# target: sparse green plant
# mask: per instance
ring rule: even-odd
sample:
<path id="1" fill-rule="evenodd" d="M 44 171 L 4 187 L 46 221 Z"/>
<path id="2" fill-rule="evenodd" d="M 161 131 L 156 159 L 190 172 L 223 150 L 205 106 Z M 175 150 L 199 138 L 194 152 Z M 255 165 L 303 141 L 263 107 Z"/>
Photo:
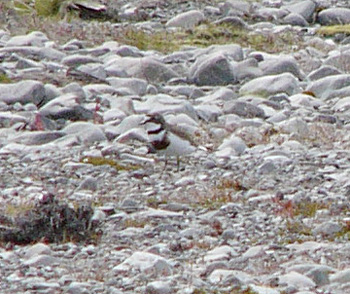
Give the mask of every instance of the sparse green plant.
<path id="1" fill-rule="evenodd" d="M 313 240 L 314 238 L 312 233 L 312 229 L 304 224 L 302 221 L 298 220 L 292 220 L 288 219 L 285 226 L 279 230 L 279 236 L 282 237 L 281 239 L 284 244 L 301 243 L 307 241 Z"/>
<path id="2" fill-rule="evenodd" d="M 159 208 L 157 207 L 161 204 L 166 204 L 167 202 L 167 201 L 163 199 L 159 199 L 156 197 L 151 197 L 147 198 L 147 205 L 150 207 L 155 208 Z"/>
<path id="3" fill-rule="evenodd" d="M 324 205 L 322 205 L 319 203 L 315 201 L 307 200 L 309 201 L 303 201 L 297 202 L 294 206 L 294 216 L 300 216 L 310 218 L 315 217 L 316 214 L 319 209 L 325 208 Z"/>
<path id="4" fill-rule="evenodd" d="M 82 163 L 91 164 L 95 166 L 108 165 L 114 168 L 119 171 L 126 170 L 136 170 L 140 168 L 140 166 L 134 165 L 124 165 L 120 164 L 116 161 L 115 160 L 103 157 L 99 157 L 88 156 L 81 158 L 80 162 Z"/>
<path id="5" fill-rule="evenodd" d="M 5 210 L 5 215 L 11 218 L 16 217 L 22 214 L 24 214 L 34 208 L 34 207 L 33 203 L 22 203 L 18 205 L 10 204 L 6 205 Z"/>
<path id="6" fill-rule="evenodd" d="M 0 83 L 10 83 L 13 81 L 5 74 L 0 74 Z"/>
<path id="7" fill-rule="evenodd" d="M 133 227 L 138 228 L 143 228 L 147 223 L 146 221 L 141 219 L 127 218 L 123 223 L 125 228 Z"/>
<path id="8" fill-rule="evenodd" d="M 67 5 L 68 1 L 62 0 L 35 0 L 35 4 L 34 6 L 36 11 L 39 16 L 51 16 L 56 15 L 59 11 L 61 6 L 66 5 Z"/>
<path id="9" fill-rule="evenodd" d="M 346 25 L 341 25 L 323 26 L 316 30 L 317 34 L 318 34 L 322 36 L 334 36 L 334 35 L 342 33 L 343 34 L 350 34 L 350 24 L 344 24 Z"/>

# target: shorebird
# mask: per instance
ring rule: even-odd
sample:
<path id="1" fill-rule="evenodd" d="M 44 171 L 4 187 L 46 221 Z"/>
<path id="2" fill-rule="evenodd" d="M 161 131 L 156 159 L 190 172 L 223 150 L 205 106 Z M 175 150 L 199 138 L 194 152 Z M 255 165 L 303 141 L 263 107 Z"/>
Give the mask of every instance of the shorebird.
<path id="1" fill-rule="evenodd" d="M 165 155 L 165 167 L 166 169 L 167 161 L 168 157 L 175 156 L 177 160 L 177 169 L 179 172 L 180 160 L 180 156 L 188 155 L 196 150 L 196 146 L 195 148 L 189 140 L 188 135 L 186 139 L 186 134 L 175 127 L 167 124 L 164 118 L 161 114 L 156 114 L 152 115 L 148 115 L 147 119 L 143 123 L 145 126 L 149 139 L 150 147 L 150 151 Z"/>

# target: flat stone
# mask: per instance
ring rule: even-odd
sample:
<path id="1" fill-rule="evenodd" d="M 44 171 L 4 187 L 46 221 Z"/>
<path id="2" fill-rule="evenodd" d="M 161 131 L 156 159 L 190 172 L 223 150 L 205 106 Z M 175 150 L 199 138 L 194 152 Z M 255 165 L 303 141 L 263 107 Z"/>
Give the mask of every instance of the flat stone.
<path id="1" fill-rule="evenodd" d="M 43 33 L 39 31 L 34 31 L 26 35 L 16 36 L 15 36 L 9 39 L 6 43 L 6 47 L 17 46 L 34 46 L 43 47 L 45 43 L 49 41 L 48 37 Z"/>
<path id="2" fill-rule="evenodd" d="M 48 143 L 60 138 L 66 135 L 66 133 L 61 131 L 31 131 L 33 132 L 29 132 L 22 134 L 18 135 L 11 139 L 12 142 L 14 142 L 26 145 L 40 145 Z"/>
<path id="3" fill-rule="evenodd" d="M 32 103 L 36 105 L 40 104 L 45 98 L 45 89 L 43 83 L 37 81 L 31 80 L 26 80 L 17 83 L 9 84 L 0 84 L 0 100 L 8 104 L 21 103 L 21 104 Z"/>
<path id="4" fill-rule="evenodd" d="M 311 279 L 303 275 L 296 272 L 291 272 L 284 275 L 280 276 L 280 283 L 285 283 L 288 285 L 296 287 L 298 289 L 303 290 L 313 288 L 316 286 L 316 283 Z"/>
<path id="5" fill-rule="evenodd" d="M 197 25 L 206 18 L 205 17 L 204 15 L 201 11 L 197 10 L 189 10 L 191 11 L 184 12 L 177 15 L 169 20 L 166 24 L 167 27 L 178 27 L 186 29 L 188 29 L 192 28 Z"/>
<path id="6" fill-rule="evenodd" d="M 146 94 L 147 90 L 147 86 L 148 84 L 145 80 L 134 78 L 125 78 L 109 77 L 111 78 L 107 78 L 108 83 L 114 88 L 118 89 L 123 88 L 125 88 L 129 90 L 131 94 L 142 96 Z"/>
<path id="7" fill-rule="evenodd" d="M 44 254 L 39 254 L 41 255 L 35 255 L 32 257 L 23 262 L 23 264 L 29 266 L 33 267 L 37 267 L 52 266 L 58 262 L 58 259 L 52 256 Z"/>
<path id="8" fill-rule="evenodd" d="M 126 271 L 134 270 L 138 270 L 146 274 L 153 274 L 157 276 L 168 276 L 172 274 L 172 266 L 161 256 L 146 252 L 136 251 L 128 258 L 122 263 L 114 267 L 113 270 L 116 273 L 122 273 Z"/>
<path id="9" fill-rule="evenodd" d="M 282 73 L 282 74 L 267 76 L 259 77 L 250 81 L 246 83 L 240 88 L 239 93 L 242 95 L 249 95 L 247 94 L 258 95 L 263 97 L 267 97 L 274 94 L 281 93 L 285 93 L 291 95 L 301 92 L 301 88 L 300 88 L 298 80 L 290 73 Z"/>
<path id="10" fill-rule="evenodd" d="M 330 8 L 322 10 L 318 15 L 318 21 L 320 24 L 325 26 L 330 25 L 340 25 L 349 24 L 350 22 L 350 9 L 346 8 L 342 8 L 338 7 L 340 8 Z"/>
<path id="11" fill-rule="evenodd" d="M 350 88 L 350 75 L 346 74 L 341 74 L 339 75 L 334 75 L 321 78 L 313 82 L 307 86 L 306 91 L 310 91 L 310 92 L 314 93 L 317 98 L 324 100 L 335 97 L 344 97 L 349 96 L 350 91 L 349 86 Z"/>
<path id="12" fill-rule="evenodd" d="M 93 143 L 107 140 L 107 137 L 98 125 L 88 122 L 76 122 L 70 124 L 62 130 L 64 132 L 70 135 L 74 135 L 75 136 L 82 142 L 86 144 L 91 144 Z"/>

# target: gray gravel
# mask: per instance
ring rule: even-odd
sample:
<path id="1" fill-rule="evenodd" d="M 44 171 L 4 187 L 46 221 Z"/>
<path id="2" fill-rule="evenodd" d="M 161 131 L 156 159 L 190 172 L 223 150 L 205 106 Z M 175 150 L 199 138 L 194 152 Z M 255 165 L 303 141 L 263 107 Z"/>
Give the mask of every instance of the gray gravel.
<path id="1" fill-rule="evenodd" d="M 316 29 L 327 24 L 350 23 L 349 4 L 345 1 L 234 1 L 116 1 L 105 6 L 111 14 L 118 10 L 118 23 L 107 22 L 106 26 L 130 25 L 149 30 L 171 30 L 192 29 L 203 21 L 214 23 L 228 22 L 244 27 L 251 33 L 272 35 L 271 43 L 286 32 L 303 41 L 286 51 L 257 50 L 237 44 L 215 45 L 204 48 L 191 46 L 166 54 L 155 51 L 146 51 L 114 41 L 89 46 L 74 38 L 63 45 L 38 31 L 16 36 L 11 30 L 10 23 L 0 30 L 0 73 L 6 74 L 14 83 L 0 83 L 0 231 L 7 231 L 9 221 L 28 211 L 49 194 L 73 208 L 81 204 L 92 205 L 94 212 L 90 222 L 99 224 L 99 233 L 85 242 L 46 243 L 44 238 L 26 246 L 2 242 L 0 249 L 0 293 L 180 293 L 337 294 L 350 293 L 349 241 L 350 223 L 350 146 L 349 142 L 350 102 L 349 48 L 347 36 L 340 34 L 328 39 L 316 35 Z M 148 153 L 148 135 L 142 123 L 147 114 L 161 113 L 169 124 L 181 129 L 196 147 L 194 152 L 182 158 L 178 173 L 175 158 L 170 158 L 167 166 L 162 155 Z M 105 159 L 105 164 L 90 164 L 96 158 Z M 98 25 L 81 21 L 88 28 Z"/>

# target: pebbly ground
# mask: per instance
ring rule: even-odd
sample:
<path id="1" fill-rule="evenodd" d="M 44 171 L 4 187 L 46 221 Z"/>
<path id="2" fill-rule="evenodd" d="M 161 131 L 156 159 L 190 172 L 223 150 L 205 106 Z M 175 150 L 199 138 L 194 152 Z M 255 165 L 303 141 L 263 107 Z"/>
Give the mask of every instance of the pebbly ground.
<path id="1" fill-rule="evenodd" d="M 0 34 L 0 53 L 2 80 L 0 87 L 0 194 L 1 208 L 0 293 L 257 293 L 262 294 L 295 293 L 350 293 L 349 244 L 350 219 L 349 194 L 349 89 L 350 82 L 348 36 L 341 33 L 326 38 L 316 30 L 333 24 L 350 23 L 350 9 L 347 2 L 309 1 L 171 1 L 113 2 L 106 6 L 119 22 L 57 22 L 58 27 L 71 28 L 71 32 L 85 26 L 85 35 L 65 41 L 50 37 L 58 34 L 44 29 L 20 34 L 16 26 L 23 20 L 8 10 Z M 88 38 L 98 31 L 117 30 L 126 25 L 152 33 L 194 31 L 200 26 L 206 33 L 221 22 L 246 30 L 246 36 L 266 36 L 264 45 L 241 41 L 200 47 L 187 43 L 175 51 L 143 50 L 107 36 L 99 43 Z M 148 138 L 141 123 L 145 115 L 158 112 L 164 115 L 168 123 L 180 127 L 196 145 L 197 151 L 182 160 L 179 173 L 173 158 L 165 168 L 162 156 L 148 153 Z M 11 242 L 9 231 L 21 236 L 31 227 L 27 242 Z M 78 214 L 82 205 L 91 208 L 91 214 Z M 70 233 L 71 224 L 75 225 L 79 241 Z M 53 228 L 59 239 L 50 243 Z"/>

